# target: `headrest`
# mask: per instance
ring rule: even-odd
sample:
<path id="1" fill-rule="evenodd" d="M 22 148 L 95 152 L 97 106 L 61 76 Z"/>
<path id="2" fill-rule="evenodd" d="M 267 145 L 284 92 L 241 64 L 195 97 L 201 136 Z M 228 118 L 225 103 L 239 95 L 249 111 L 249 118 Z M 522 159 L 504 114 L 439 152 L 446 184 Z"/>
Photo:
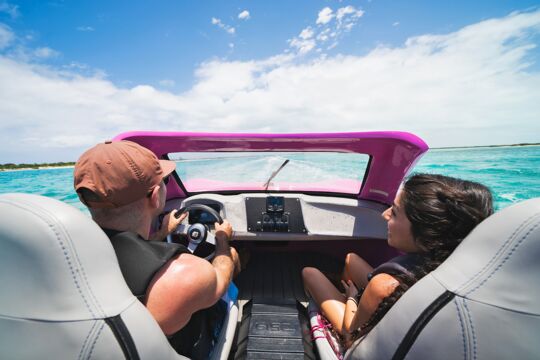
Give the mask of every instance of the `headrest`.
<path id="1" fill-rule="evenodd" d="M 535 198 L 506 208 L 491 216 L 476 227 L 445 262 L 431 274 L 449 290 L 464 298 L 502 308 L 536 315 L 540 315 L 540 307 L 537 302 L 540 297 L 540 198 Z"/>
<path id="2" fill-rule="evenodd" d="M 63 321 L 71 321 L 103 318 L 117 315 L 136 300 L 125 283 L 110 241 L 93 220 L 75 208 L 57 200 L 40 196 L 24 194 L 0 194 L 0 287 L 2 294 L 0 298 L 0 316 L 38 320 Z"/>

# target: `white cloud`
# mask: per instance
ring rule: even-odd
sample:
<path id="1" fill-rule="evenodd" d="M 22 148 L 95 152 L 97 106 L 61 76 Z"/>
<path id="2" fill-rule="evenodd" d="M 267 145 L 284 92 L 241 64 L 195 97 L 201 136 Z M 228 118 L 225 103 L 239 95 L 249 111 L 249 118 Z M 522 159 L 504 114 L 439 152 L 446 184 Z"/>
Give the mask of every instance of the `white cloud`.
<path id="1" fill-rule="evenodd" d="M 338 43 L 339 42 L 335 42 L 331 43 L 328 47 L 327 45 L 327 50 L 330 50 L 336 47 L 337 47 Z"/>
<path id="2" fill-rule="evenodd" d="M 319 33 L 317 36 L 317 40 L 321 41 L 322 42 L 327 41 L 330 35 L 330 31 L 332 31 L 328 28 L 320 32 Z"/>
<path id="3" fill-rule="evenodd" d="M 216 18 L 212 18 L 211 21 L 212 24 L 217 26 L 222 29 L 228 33 L 232 35 L 235 34 L 235 28 L 223 23 L 220 19 Z"/>
<path id="4" fill-rule="evenodd" d="M 307 53 L 314 49 L 316 45 L 316 39 L 313 39 L 314 33 L 313 29 L 310 27 L 306 27 L 308 28 L 303 29 L 299 35 L 299 36 L 289 40 L 289 45 L 297 50 L 299 55 L 302 55 Z"/>
<path id="5" fill-rule="evenodd" d="M 310 26 L 302 30 L 298 37 L 288 40 L 289 45 L 296 50 L 298 55 L 305 55 L 315 49 L 318 54 L 323 52 L 320 46 L 332 37 L 333 41 L 325 47 L 326 51 L 333 49 L 339 44 L 339 38 L 345 33 L 349 32 L 357 24 L 358 20 L 365 12 L 352 6 L 340 7 L 335 14 L 332 9 L 328 7 L 323 8 L 319 13 L 316 22 L 317 27 L 313 28 Z M 335 18 L 336 21 L 331 21 Z"/>
<path id="6" fill-rule="evenodd" d="M 78 31 L 85 32 L 92 32 L 96 30 L 93 27 L 89 26 L 79 26 L 75 29 Z"/>
<path id="7" fill-rule="evenodd" d="M 289 41 L 290 46 L 297 49 L 299 55 L 303 55 L 306 54 L 315 48 L 317 42 L 313 39 L 294 38 Z"/>
<path id="8" fill-rule="evenodd" d="M 250 19 L 250 15 L 249 11 L 245 10 L 243 11 L 242 12 L 238 14 L 238 18 L 242 20 L 246 20 Z"/>
<path id="9" fill-rule="evenodd" d="M 33 49 L 24 46 L 25 40 L 31 41 L 32 37 L 28 35 L 25 36 L 23 40 L 17 37 L 10 27 L 4 24 L 0 23 L 0 50 L 6 51 L 4 55 L 22 62 L 28 62 L 34 60 L 44 60 L 57 57 L 60 53 L 48 47 L 40 47 Z"/>
<path id="10" fill-rule="evenodd" d="M 397 22 L 397 21 L 393 23 L 392 26 L 395 27 L 399 26 L 400 24 L 400 22 Z"/>
<path id="11" fill-rule="evenodd" d="M 302 62 L 295 55 L 281 55 L 257 61 L 210 61 L 202 64 L 196 71 L 195 85 L 185 93 L 175 94 L 146 85 L 120 88 L 105 78 L 94 77 L 15 60 L 0 55 L 0 162 L 75 160 L 83 150 L 96 143 L 128 130 L 254 132 L 304 132 L 398 130 L 416 133 L 432 146 L 478 145 L 538 141 L 540 110 L 540 75 L 533 50 L 538 43 L 540 32 L 540 11 L 512 14 L 504 18 L 488 20 L 465 27 L 455 32 L 441 35 L 427 34 L 409 39 L 399 47 L 379 46 L 363 56 L 326 56 Z"/>
<path id="12" fill-rule="evenodd" d="M 314 33 L 310 26 L 307 28 L 303 29 L 299 36 L 300 38 L 305 40 L 313 37 Z"/>
<path id="13" fill-rule="evenodd" d="M 343 21 L 345 17 L 349 16 L 349 15 L 353 18 L 358 18 L 360 17 L 365 13 L 361 10 L 359 10 L 349 5 L 350 6 L 343 7 L 339 9 L 338 10 L 336 14 L 336 19 L 339 21 Z"/>
<path id="14" fill-rule="evenodd" d="M 59 52 L 47 47 L 41 47 L 34 50 L 34 55 L 38 58 L 45 59 L 57 57 L 59 54 Z"/>
<path id="15" fill-rule="evenodd" d="M 338 9 L 336 14 L 337 26 L 337 30 L 343 29 L 346 31 L 350 31 L 356 24 L 359 18 L 363 16 L 364 12 L 362 10 L 354 8 L 353 6 L 348 6 Z"/>
<path id="16" fill-rule="evenodd" d="M 168 79 L 164 79 L 159 81 L 159 85 L 163 86 L 164 87 L 172 87 L 176 84 L 174 80 Z"/>
<path id="17" fill-rule="evenodd" d="M 14 35 L 10 28 L 6 25 L 0 23 L 0 50 L 1 50 L 7 47 L 11 44 L 14 39 Z"/>
<path id="18" fill-rule="evenodd" d="M 7 13 L 10 17 L 14 19 L 18 17 L 19 16 L 18 5 L 12 5 L 6 2 L 1 2 L 0 5 L 0 12 Z"/>
<path id="19" fill-rule="evenodd" d="M 76 62 L 72 62 L 63 66 L 65 69 L 72 70 L 76 70 L 80 71 L 89 69 L 88 65 Z"/>
<path id="20" fill-rule="evenodd" d="M 318 17 L 316 21 L 316 24 L 326 24 L 331 21 L 334 17 L 335 16 L 333 13 L 332 9 L 328 7 L 325 7 L 319 12 Z"/>

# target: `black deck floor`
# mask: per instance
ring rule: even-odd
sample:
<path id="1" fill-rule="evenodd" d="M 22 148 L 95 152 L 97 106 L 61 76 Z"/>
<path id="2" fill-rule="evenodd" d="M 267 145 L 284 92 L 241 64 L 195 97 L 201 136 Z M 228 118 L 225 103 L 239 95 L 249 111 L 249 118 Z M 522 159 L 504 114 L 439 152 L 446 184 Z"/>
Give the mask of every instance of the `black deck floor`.
<path id="1" fill-rule="evenodd" d="M 303 288 L 301 273 L 302 268 L 308 266 L 316 267 L 324 272 L 337 274 L 342 270 L 342 265 L 330 257 L 315 253 L 298 252 L 294 253 L 276 252 L 265 253 L 257 252 L 252 255 L 246 267 L 235 281 L 239 289 L 239 301 L 244 304 L 242 314 L 242 320 L 238 328 L 235 345 L 230 358 L 241 360 L 246 359 L 277 359 L 288 360 L 317 359 L 311 339 L 308 316 L 305 308 L 301 303 L 308 300 Z"/>
<path id="2" fill-rule="evenodd" d="M 235 281 L 239 289 L 239 300 L 263 299 L 268 303 L 274 302 L 279 303 L 289 300 L 296 300 L 302 302 L 308 301 L 302 283 L 301 274 L 302 267 L 310 266 L 317 267 L 320 271 L 338 274 L 342 269 L 342 264 L 329 256 L 316 253 L 269 253 L 259 252 L 251 255 L 246 269 L 243 270 Z"/>

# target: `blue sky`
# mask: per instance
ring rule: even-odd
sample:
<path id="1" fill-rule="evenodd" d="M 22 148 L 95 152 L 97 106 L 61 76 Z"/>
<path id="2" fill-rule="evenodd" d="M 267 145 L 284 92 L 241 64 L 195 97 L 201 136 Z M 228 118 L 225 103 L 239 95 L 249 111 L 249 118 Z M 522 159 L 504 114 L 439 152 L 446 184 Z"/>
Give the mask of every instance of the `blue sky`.
<path id="1" fill-rule="evenodd" d="M 540 141 L 540 77 L 538 71 L 540 20 L 539 2 L 532 1 L 362 1 L 56 1 L 0 1 L 0 163 L 13 162 L 75 160 L 85 148 L 127 130 L 141 130 L 287 132 L 399 130 L 417 133 L 432 146 L 482 145 Z"/>

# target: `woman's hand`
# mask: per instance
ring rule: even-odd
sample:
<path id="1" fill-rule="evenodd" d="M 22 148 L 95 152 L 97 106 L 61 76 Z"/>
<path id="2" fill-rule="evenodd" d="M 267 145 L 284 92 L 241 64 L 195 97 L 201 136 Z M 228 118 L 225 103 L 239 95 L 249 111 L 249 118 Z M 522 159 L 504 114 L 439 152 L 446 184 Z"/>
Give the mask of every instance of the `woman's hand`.
<path id="1" fill-rule="evenodd" d="M 356 299 L 357 296 L 359 292 L 352 280 L 346 280 L 348 281 L 341 280 L 343 286 L 345 290 L 346 296 L 347 298 L 351 297 Z"/>

